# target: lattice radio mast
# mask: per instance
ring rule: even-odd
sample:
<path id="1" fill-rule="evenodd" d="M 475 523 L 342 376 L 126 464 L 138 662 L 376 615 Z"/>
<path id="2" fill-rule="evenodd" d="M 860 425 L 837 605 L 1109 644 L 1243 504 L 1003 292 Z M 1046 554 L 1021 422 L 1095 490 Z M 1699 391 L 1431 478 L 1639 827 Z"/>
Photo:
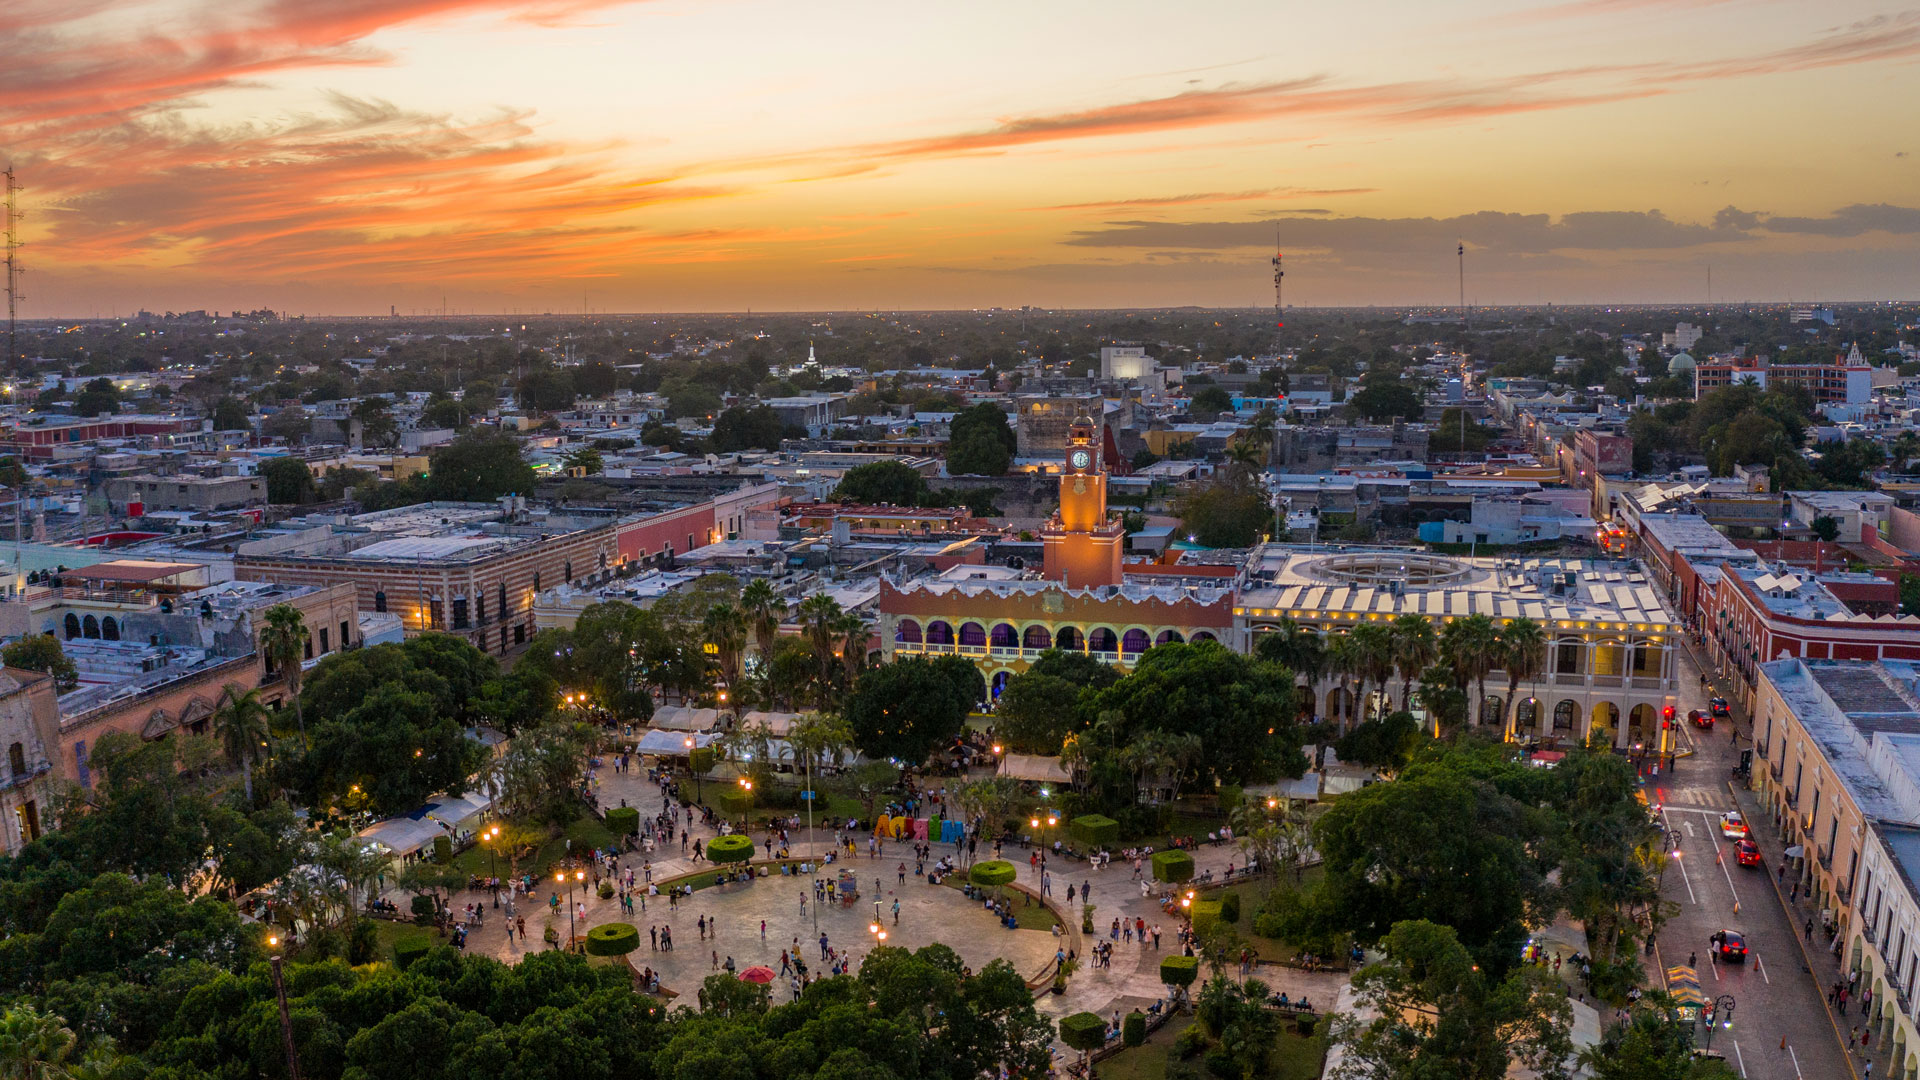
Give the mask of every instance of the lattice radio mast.
<path id="1" fill-rule="evenodd" d="M 1276 236 L 1276 255 L 1272 258 L 1273 278 L 1275 289 L 1275 317 L 1277 330 L 1284 327 L 1283 282 L 1284 277 L 1283 254 L 1280 250 L 1280 235 L 1279 226 L 1276 222 L 1275 230 Z"/>
<path id="2" fill-rule="evenodd" d="M 9 166 L 4 172 L 4 238 L 5 284 L 7 299 L 7 348 L 6 367 L 15 368 L 18 356 L 16 344 L 18 301 L 25 298 L 19 289 L 18 278 L 24 270 L 18 257 L 18 249 L 23 245 L 18 237 L 17 226 L 23 215 L 17 208 L 17 197 L 20 187 L 13 168 Z"/>

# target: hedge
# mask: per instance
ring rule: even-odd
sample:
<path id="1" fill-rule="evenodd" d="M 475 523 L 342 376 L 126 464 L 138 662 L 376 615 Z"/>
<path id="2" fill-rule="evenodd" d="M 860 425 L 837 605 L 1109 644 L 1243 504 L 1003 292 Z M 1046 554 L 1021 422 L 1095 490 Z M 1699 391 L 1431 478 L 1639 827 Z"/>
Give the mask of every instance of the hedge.
<path id="1" fill-rule="evenodd" d="M 586 948 L 587 954 L 602 956 L 622 956 L 637 949 L 639 941 L 637 928 L 633 924 L 619 923 L 608 923 L 593 928 L 587 933 Z"/>
<path id="2" fill-rule="evenodd" d="M 1241 913 L 1241 898 L 1237 890 L 1229 890 L 1222 895 L 1220 916 L 1223 921 L 1229 924 L 1237 924 Z"/>
<path id="3" fill-rule="evenodd" d="M 752 806 L 752 797 L 750 793 L 737 789 L 727 789 L 717 793 L 714 801 L 722 814 L 729 817 L 744 817 Z"/>
<path id="4" fill-rule="evenodd" d="M 1156 852 L 1151 857 L 1154 879 L 1164 882 L 1178 884 L 1191 880 L 1194 872 L 1194 860 L 1184 851 L 1175 849 Z"/>
<path id="5" fill-rule="evenodd" d="M 1082 1012 L 1063 1017 L 1057 1024 L 1061 1038 L 1070 1048 L 1087 1052 L 1099 1049 L 1105 1044 L 1107 1022 L 1096 1013 Z"/>
<path id="6" fill-rule="evenodd" d="M 1081 815 L 1073 819 L 1070 826 L 1070 831 L 1074 838 L 1091 849 L 1110 847 L 1118 841 L 1118 822 L 1108 817 L 1097 814 Z"/>
<path id="7" fill-rule="evenodd" d="M 1191 903 L 1190 914 L 1193 930 L 1196 935 L 1204 934 L 1222 920 L 1222 902 L 1217 900 L 1196 900 Z"/>
<path id="8" fill-rule="evenodd" d="M 1136 1010 L 1127 1014 L 1124 1018 L 1122 1024 L 1122 1043 L 1128 1047 L 1135 1047 L 1143 1044 L 1146 1037 L 1146 1019 L 1145 1015 Z"/>
<path id="9" fill-rule="evenodd" d="M 1197 979 L 1198 965 L 1198 958 L 1182 955 L 1163 957 L 1160 966 L 1160 976 L 1163 984 L 1175 987 L 1188 987 Z"/>
<path id="10" fill-rule="evenodd" d="M 728 863 L 743 862 L 750 859 L 754 850 L 754 842 L 750 837 L 739 834 L 732 834 L 711 839 L 705 846 L 705 854 L 709 861 L 716 863 Z"/>
<path id="11" fill-rule="evenodd" d="M 438 864 L 444 866 L 451 864 L 454 856 L 452 842 L 450 838 L 445 835 L 436 835 L 433 840 L 433 860 Z"/>
<path id="12" fill-rule="evenodd" d="M 401 939 L 394 944 L 395 961 L 398 968 L 404 970 L 417 960 L 425 956 L 433 946 L 430 939 L 417 937 Z"/>
<path id="13" fill-rule="evenodd" d="M 640 823 L 639 809 L 630 807 L 616 807 L 606 811 L 603 818 L 606 826 L 615 836 L 633 836 L 638 835 Z"/>
<path id="14" fill-rule="evenodd" d="M 710 747 L 702 747 L 691 750 L 688 756 L 690 770 L 697 774 L 705 774 L 710 772 L 716 762 L 716 752 Z"/>
<path id="15" fill-rule="evenodd" d="M 1003 860 L 988 860 L 976 864 L 969 870 L 969 881 L 976 885 L 986 887 L 999 887 L 1014 882 L 1017 877 L 1017 870 L 1011 863 Z"/>

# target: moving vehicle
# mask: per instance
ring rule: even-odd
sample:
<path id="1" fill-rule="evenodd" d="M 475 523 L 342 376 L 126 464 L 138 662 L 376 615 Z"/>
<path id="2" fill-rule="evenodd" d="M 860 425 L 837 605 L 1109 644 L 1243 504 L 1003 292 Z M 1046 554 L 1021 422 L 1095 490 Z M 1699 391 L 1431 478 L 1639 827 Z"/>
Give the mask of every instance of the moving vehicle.
<path id="1" fill-rule="evenodd" d="M 1738 811 L 1731 811 L 1724 815 L 1720 820 L 1721 829 L 1725 838 L 1737 840 L 1744 839 L 1749 836 L 1749 828 Z"/>
<path id="2" fill-rule="evenodd" d="M 1709 700 L 1709 714 L 1716 718 L 1731 718 L 1731 712 L 1729 703 L 1725 698 L 1717 696 Z"/>
<path id="3" fill-rule="evenodd" d="M 1722 962 L 1743 963 L 1747 956 L 1747 949 L 1741 932 L 1730 930 L 1720 930 L 1710 937 L 1710 943 L 1715 953 Z"/>
<path id="4" fill-rule="evenodd" d="M 1734 851 L 1737 863 L 1742 866 L 1761 866 L 1762 858 L 1760 850 L 1752 840 L 1743 838 L 1735 842 Z"/>
<path id="5" fill-rule="evenodd" d="M 1688 714 L 1688 720 L 1695 727 L 1709 730 L 1713 728 L 1715 721 L 1712 715 L 1701 710 L 1690 710 Z"/>

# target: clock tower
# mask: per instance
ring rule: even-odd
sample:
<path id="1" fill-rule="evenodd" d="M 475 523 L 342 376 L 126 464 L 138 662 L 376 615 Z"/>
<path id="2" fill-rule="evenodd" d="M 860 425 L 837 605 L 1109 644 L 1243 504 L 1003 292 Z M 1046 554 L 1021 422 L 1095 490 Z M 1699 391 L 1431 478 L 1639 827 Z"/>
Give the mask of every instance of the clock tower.
<path id="1" fill-rule="evenodd" d="M 1060 509 L 1043 530 L 1045 575 L 1076 589 L 1122 583 L 1121 552 L 1125 533 L 1119 521 L 1109 519 L 1106 506 L 1106 475 L 1103 470 L 1091 418 L 1079 417 L 1072 423 L 1060 483 Z"/>

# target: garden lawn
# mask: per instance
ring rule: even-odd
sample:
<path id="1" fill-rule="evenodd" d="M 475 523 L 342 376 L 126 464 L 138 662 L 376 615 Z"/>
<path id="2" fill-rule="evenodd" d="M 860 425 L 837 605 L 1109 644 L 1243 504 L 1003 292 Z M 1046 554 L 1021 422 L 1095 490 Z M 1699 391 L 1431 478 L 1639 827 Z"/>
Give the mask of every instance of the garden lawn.
<path id="1" fill-rule="evenodd" d="M 1145 1042 L 1137 1047 L 1129 1048 L 1099 1063 L 1096 1068 L 1102 1080 L 1164 1080 L 1167 1057 L 1178 1035 L 1191 1021 L 1176 1017 L 1170 1019 L 1149 1035 Z"/>
<path id="2" fill-rule="evenodd" d="M 1017 928 L 1051 932 L 1056 920 L 1051 910 L 1036 901 L 1029 905 L 1025 894 L 1009 888 L 1006 895 L 1011 905 Z M 963 874 L 956 874 L 943 881 L 943 886 L 957 890 L 967 883 Z"/>
<path id="3" fill-rule="evenodd" d="M 384 919 L 373 919 L 378 943 L 376 959 L 390 965 L 394 963 L 394 948 L 400 941 L 418 939 L 428 941 L 430 945 L 446 944 L 449 939 L 442 938 L 430 927 L 422 927 L 409 922 L 401 922 Z"/>
<path id="4" fill-rule="evenodd" d="M 1153 1032 L 1141 1046 L 1125 1050 L 1097 1064 L 1095 1069 L 1102 1080 L 1163 1080 L 1173 1045 L 1181 1033 L 1194 1022 L 1188 1017 L 1174 1017 Z M 1317 1080 L 1323 1070 L 1327 1051 L 1326 1037 L 1317 1031 L 1313 1036 L 1300 1036 L 1289 1023 L 1277 1038 L 1262 1080 Z M 1192 1063 L 1197 1064 L 1201 1057 L 1197 1054 Z"/>

